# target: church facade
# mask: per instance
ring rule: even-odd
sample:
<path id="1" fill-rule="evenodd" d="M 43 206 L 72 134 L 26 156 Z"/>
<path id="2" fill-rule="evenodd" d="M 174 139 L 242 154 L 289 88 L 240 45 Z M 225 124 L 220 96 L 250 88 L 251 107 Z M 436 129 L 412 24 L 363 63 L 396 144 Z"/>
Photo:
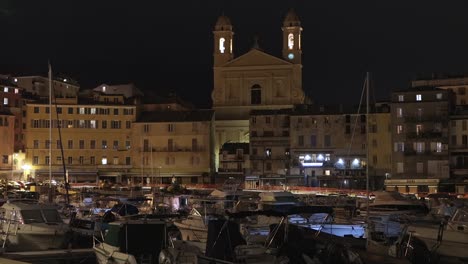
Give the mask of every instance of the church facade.
<path id="1" fill-rule="evenodd" d="M 214 86 L 211 94 L 215 113 L 216 135 L 215 133 L 216 143 L 215 149 L 216 157 L 216 164 L 219 164 L 219 149 L 225 142 L 249 142 L 249 118 L 251 110 L 266 110 L 291 108 L 295 105 L 304 103 L 305 95 L 302 86 L 302 60 L 301 37 L 302 29 L 300 21 L 295 12 L 291 10 L 287 14 L 283 22 L 282 32 L 283 40 L 282 57 L 276 57 L 266 53 L 257 47 L 253 47 L 249 52 L 237 57 L 233 55 L 234 37 L 233 25 L 225 15 L 218 18 L 213 32 L 214 38 L 213 68 L 214 74 Z"/>

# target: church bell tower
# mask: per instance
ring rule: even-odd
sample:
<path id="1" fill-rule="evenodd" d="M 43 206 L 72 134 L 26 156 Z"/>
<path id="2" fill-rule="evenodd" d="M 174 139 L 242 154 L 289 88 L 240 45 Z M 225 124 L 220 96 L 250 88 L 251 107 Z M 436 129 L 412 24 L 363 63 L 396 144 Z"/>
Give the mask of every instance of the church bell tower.
<path id="1" fill-rule="evenodd" d="M 301 35 L 302 29 L 300 20 L 295 11 L 291 9 L 287 14 L 284 20 L 282 29 L 283 33 L 283 49 L 282 53 L 284 59 L 294 64 L 301 64 L 302 51 L 301 48 Z"/>
<path id="2" fill-rule="evenodd" d="M 224 64 L 233 59 L 233 37 L 234 33 L 232 30 L 232 25 L 229 18 L 223 15 L 218 18 L 216 23 L 215 28 L 213 32 L 214 36 L 214 67 L 220 66 Z"/>

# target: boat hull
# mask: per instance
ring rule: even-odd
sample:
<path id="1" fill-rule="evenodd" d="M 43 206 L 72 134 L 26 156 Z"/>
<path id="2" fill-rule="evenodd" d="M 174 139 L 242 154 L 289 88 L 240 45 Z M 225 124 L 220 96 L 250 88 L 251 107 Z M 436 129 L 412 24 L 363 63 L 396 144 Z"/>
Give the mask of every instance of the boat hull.
<path id="1" fill-rule="evenodd" d="M 449 226 L 443 231 L 442 240 L 436 251 L 439 255 L 452 257 L 463 258 L 468 258 L 468 233 L 457 230 L 454 230 Z M 430 251 L 437 243 L 438 232 L 438 228 L 430 226 L 412 226 L 407 229 L 416 237 L 423 241 L 426 245 Z"/>
<path id="2" fill-rule="evenodd" d="M 96 244 L 93 248 L 94 251 L 96 256 L 97 263 L 102 264 L 137 264 L 137 262 L 134 256 L 129 254 L 119 252 L 119 248 L 117 247 L 112 246 L 105 243 L 99 243 L 101 244 Z"/>
<path id="3" fill-rule="evenodd" d="M 182 222 L 174 222 L 174 224 L 179 230 L 181 234 L 181 236 L 183 240 L 192 241 L 197 241 L 206 243 L 207 241 L 208 232 L 207 227 L 199 225 L 195 225 L 189 224 Z"/>
<path id="4" fill-rule="evenodd" d="M 26 251 L 36 251 L 54 249 L 59 249 L 64 247 L 66 243 L 66 237 L 64 232 L 35 233 L 24 233 L 18 232 L 15 234 L 9 234 L 7 238 L 6 245 L 6 249 L 11 252 Z"/>

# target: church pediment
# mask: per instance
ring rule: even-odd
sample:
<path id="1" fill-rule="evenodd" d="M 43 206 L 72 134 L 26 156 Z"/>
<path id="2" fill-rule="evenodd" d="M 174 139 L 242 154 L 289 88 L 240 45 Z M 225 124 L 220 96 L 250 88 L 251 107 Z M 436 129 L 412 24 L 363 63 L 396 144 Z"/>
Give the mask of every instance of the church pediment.
<path id="1" fill-rule="evenodd" d="M 257 49 L 253 49 L 248 52 L 237 58 L 223 65 L 222 67 L 234 67 L 257 66 L 272 66 L 291 65 L 291 63 L 279 58 L 273 56 L 261 51 Z"/>

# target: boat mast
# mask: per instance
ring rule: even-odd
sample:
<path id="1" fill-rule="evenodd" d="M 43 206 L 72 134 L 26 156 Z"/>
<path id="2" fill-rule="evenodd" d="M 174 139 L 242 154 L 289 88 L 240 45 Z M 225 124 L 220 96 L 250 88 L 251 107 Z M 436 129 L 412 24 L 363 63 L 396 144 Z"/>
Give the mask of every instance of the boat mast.
<path id="1" fill-rule="evenodd" d="M 369 227 L 369 96 L 370 78 L 370 74 L 371 73 L 367 72 L 366 77 L 366 128 L 366 211 L 367 209 L 366 215 L 366 219 L 367 227 Z M 367 235 L 367 243 L 369 240 L 369 235 Z"/>
<path id="2" fill-rule="evenodd" d="M 49 153 L 49 182 L 49 202 L 52 202 L 52 161 L 52 152 L 51 148 L 52 144 L 52 71 L 50 61 L 49 61 L 48 65 L 49 91 Z"/>

